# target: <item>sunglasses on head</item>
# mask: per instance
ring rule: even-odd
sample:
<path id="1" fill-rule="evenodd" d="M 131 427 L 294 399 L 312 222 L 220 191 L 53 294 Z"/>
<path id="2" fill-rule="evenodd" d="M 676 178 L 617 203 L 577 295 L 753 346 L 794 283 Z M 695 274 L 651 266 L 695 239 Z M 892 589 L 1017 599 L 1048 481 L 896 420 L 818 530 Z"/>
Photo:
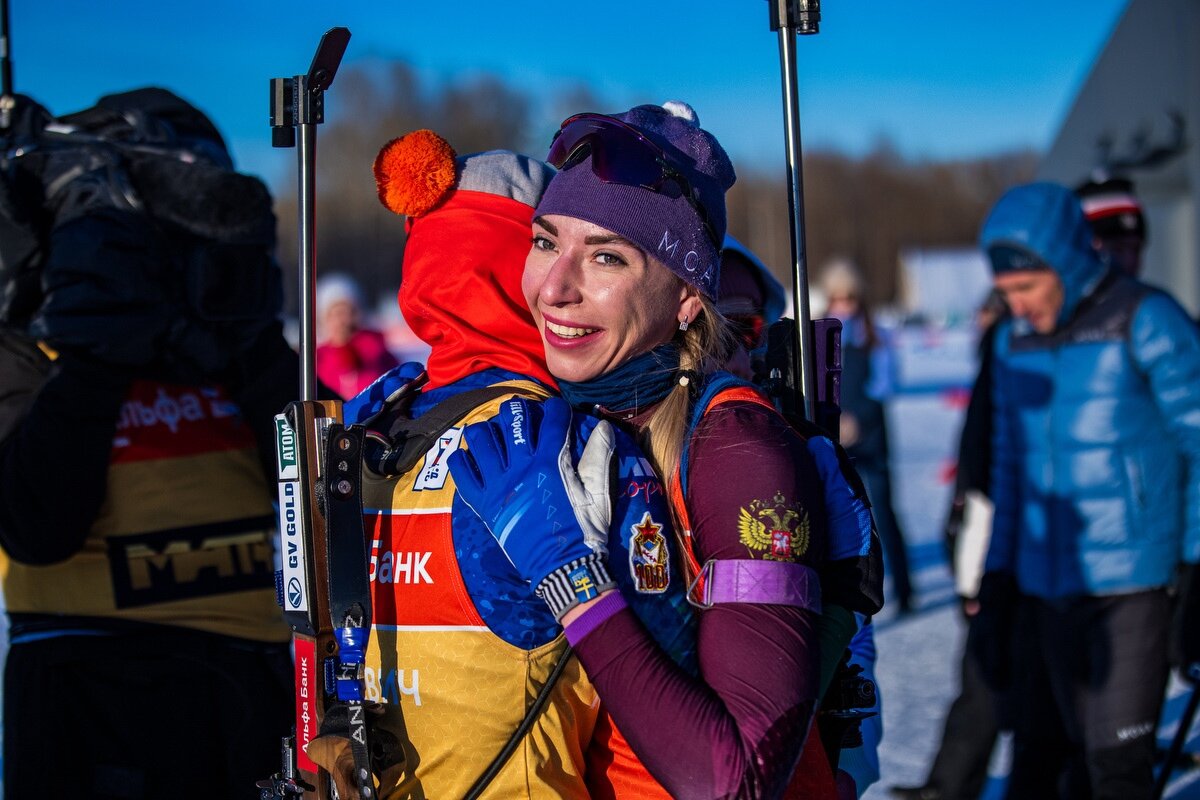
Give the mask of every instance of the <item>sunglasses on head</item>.
<path id="1" fill-rule="evenodd" d="M 704 206 L 698 201 L 690 183 L 680 170 L 672 166 L 662 148 L 642 134 L 638 129 L 619 120 L 605 115 L 586 113 L 572 116 L 563 122 L 552 142 L 547 161 L 560 170 L 568 169 L 590 155 L 592 172 L 603 182 L 644 188 L 667 197 L 682 196 L 696 212 L 710 241 L 719 250 L 721 245 Z M 673 183 L 675 192 L 668 190 Z"/>

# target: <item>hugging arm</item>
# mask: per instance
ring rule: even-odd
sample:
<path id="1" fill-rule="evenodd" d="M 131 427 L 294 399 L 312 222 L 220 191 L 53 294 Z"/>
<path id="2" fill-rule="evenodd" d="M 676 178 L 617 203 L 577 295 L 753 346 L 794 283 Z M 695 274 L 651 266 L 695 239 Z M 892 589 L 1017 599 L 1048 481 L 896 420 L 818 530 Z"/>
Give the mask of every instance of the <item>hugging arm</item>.
<path id="1" fill-rule="evenodd" d="M 815 611 L 787 605 L 727 603 L 699 613 L 698 676 L 680 667 L 657 642 L 618 592 L 595 591 L 608 575 L 607 546 L 596 544 L 596 533 L 611 523 L 611 514 L 596 514 L 601 490 L 585 448 L 574 478 L 562 442 L 570 421 L 562 416 L 563 400 L 548 400 L 545 414 L 530 409 L 537 404 L 504 404 L 496 421 L 466 429 L 467 450 L 451 455 L 450 464 L 459 493 L 483 518 L 519 572 L 544 592 L 550 574 L 574 575 L 583 611 L 568 614 L 567 634 L 614 722 L 653 776 L 676 798 L 773 797 L 782 791 L 792 774 L 815 708 L 818 667 Z M 741 407 L 729 413 L 709 414 L 697 433 L 690 505 L 699 559 L 762 560 L 768 555 L 810 566 L 824 557 L 825 520 L 819 477 L 802 441 L 766 409 Z M 570 611 L 550 604 L 558 616 Z"/>

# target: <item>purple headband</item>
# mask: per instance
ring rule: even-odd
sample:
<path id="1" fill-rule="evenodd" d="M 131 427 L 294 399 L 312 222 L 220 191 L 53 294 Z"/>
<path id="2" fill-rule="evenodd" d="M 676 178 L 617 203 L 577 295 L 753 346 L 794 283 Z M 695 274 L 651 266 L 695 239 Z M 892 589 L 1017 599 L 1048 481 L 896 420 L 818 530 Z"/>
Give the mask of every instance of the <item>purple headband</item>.
<path id="1" fill-rule="evenodd" d="M 724 195 L 735 179 L 733 167 L 717 140 L 700 127 L 693 111 L 683 103 L 668 103 L 668 108 L 646 105 L 613 117 L 635 128 L 664 152 L 671 167 L 681 173 L 694 191 L 694 201 L 704 208 L 708 227 L 687 197 L 668 195 L 652 189 L 601 180 L 593 171 L 591 155 L 559 171 L 551 181 L 535 212 L 535 216 L 557 214 L 585 220 L 617 233 L 637 245 L 707 297 L 717 299 L 720 267 L 719 243 L 724 238 L 726 226 Z"/>

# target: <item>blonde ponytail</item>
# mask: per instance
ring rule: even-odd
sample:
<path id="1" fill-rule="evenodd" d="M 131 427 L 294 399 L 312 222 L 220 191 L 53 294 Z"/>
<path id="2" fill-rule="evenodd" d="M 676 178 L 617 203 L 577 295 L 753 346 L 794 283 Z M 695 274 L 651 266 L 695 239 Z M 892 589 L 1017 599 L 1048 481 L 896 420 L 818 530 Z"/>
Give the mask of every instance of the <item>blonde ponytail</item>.
<path id="1" fill-rule="evenodd" d="M 698 387 L 692 378 L 687 385 L 676 385 L 668 395 L 658 406 L 639 434 L 640 443 L 668 491 L 675 478 L 675 470 L 679 465 L 688 432 L 689 419 L 692 412 L 692 394 Z M 695 321 L 690 323 L 686 331 L 679 331 L 674 340 L 680 351 L 680 372 L 690 371 L 698 374 L 701 384 L 707 375 L 721 368 L 726 356 L 731 350 L 732 335 L 727 322 L 708 299 L 702 297 L 703 309 Z M 670 511 L 677 540 L 685 547 L 683 526 L 672 505 Z"/>

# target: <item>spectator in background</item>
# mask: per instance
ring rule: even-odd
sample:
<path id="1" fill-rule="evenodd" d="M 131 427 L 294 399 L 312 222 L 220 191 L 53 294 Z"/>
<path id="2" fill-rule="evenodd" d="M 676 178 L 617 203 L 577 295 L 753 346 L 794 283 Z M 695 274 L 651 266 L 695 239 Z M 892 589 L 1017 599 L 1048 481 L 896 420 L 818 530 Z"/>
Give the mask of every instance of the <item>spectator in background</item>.
<path id="1" fill-rule="evenodd" d="M 1092 244 L 1093 234 L 1076 195 L 1053 183 L 1018 185 L 1000 198 L 984 223 L 979 240 L 1014 317 L 997 328 L 994 351 L 993 530 L 969 643 L 993 686 L 1014 692 L 1014 760 L 1009 780 L 1009 797 L 1085 796 L 1129 800 L 1151 797 L 1157 725 L 1167 673 L 1167 644 L 1171 605 L 1166 589 L 1179 570 L 1195 575 L 1200 543 L 1200 332 L 1173 298 L 1102 264 Z M 1180 630 L 1185 655 L 1197 656 L 1200 624 L 1185 612 Z M 1185 610 L 1197 608 L 1194 588 L 1184 599 Z"/>
<path id="2" fill-rule="evenodd" d="M 842 322 L 841 443 L 851 457 L 866 486 L 884 553 L 885 570 L 891 577 L 898 613 L 905 614 L 913 608 L 913 592 L 904 537 L 893 507 L 890 474 L 888 435 L 884 403 L 894 390 L 894 362 L 889 344 L 875 324 L 864 298 L 862 278 L 857 269 L 847 261 L 835 260 L 822 271 L 820 284 L 828 305 L 822 316 L 836 317 Z"/>
<path id="3" fill-rule="evenodd" d="M 316 307 L 318 326 L 317 373 L 321 381 L 344 398 L 353 397 L 386 371 L 398 365 L 398 360 L 389 352 L 383 333 L 362 326 L 363 301 L 359 287 L 353 279 L 343 274 L 333 273 L 318 280 L 316 291 Z"/>
<path id="4" fill-rule="evenodd" d="M 977 324 L 982 333 L 978 350 L 980 367 L 971 392 L 959 442 L 954 496 L 946 524 L 947 548 L 964 617 L 969 627 L 978 610 L 979 585 L 991 532 L 992 506 L 989 495 L 993 403 L 991 397 L 992 346 L 998 323 L 1009 313 L 1000 293 L 992 291 L 977 314 Z M 919 786 L 895 786 L 890 793 L 901 800 L 977 800 L 985 786 L 991 754 L 1000 729 L 995 695 L 988 687 L 972 652 L 965 648 L 961 658 L 960 689 L 947 714 L 941 741 L 925 782 Z"/>
<path id="5" fill-rule="evenodd" d="M 753 378 L 749 352 L 763 344 L 767 326 L 783 315 L 786 302 L 784 288 L 752 251 L 728 234 L 722 250 L 718 309 L 730 324 L 738 344 L 724 368 L 747 381 Z"/>
<path id="6" fill-rule="evenodd" d="M 1075 193 L 1079 197 L 1086 217 L 1093 233 L 1093 245 L 1106 263 L 1129 277 L 1138 278 L 1142 265 L 1142 255 L 1147 239 L 1147 227 L 1142 207 L 1135 195 L 1132 181 L 1120 178 L 1093 179 L 1077 187 Z"/>

